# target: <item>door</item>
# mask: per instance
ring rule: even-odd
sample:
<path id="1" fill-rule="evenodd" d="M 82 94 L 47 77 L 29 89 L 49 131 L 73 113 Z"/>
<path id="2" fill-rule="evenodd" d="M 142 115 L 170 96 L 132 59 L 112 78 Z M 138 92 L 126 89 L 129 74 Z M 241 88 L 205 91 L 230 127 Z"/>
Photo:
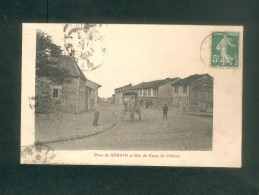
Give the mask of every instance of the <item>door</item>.
<path id="1" fill-rule="evenodd" d="M 85 88 L 85 94 L 84 105 L 84 109 L 85 111 L 88 110 L 88 106 L 89 94 L 89 90 L 86 86 Z"/>

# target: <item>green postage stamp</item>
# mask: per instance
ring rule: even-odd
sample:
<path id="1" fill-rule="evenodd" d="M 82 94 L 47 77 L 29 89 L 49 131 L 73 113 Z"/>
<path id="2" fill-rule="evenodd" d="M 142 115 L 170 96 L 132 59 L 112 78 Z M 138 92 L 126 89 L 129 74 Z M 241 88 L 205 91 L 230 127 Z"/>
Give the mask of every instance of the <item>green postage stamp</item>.
<path id="1" fill-rule="evenodd" d="M 211 67 L 231 67 L 235 68 L 239 66 L 239 32 L 212 32 L 211 41 Z"/>

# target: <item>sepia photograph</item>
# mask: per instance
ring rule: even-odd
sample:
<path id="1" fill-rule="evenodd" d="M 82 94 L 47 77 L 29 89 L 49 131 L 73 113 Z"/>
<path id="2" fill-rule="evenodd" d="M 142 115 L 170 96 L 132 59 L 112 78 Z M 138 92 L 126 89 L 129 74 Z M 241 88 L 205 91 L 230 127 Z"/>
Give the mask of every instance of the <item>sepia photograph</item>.
<path id="1" fill-rule="evenodd" d="M 23 24 L 23 85 L 22 96 L 24 100 L 22 106 L 22 115 L 21 162 L 31 164 L 91 164 L 90 158 L 94 159 L 92 164 L 121 164 L 134 165 L 133 161 L 140 159 L 136 164 L 143 165 L 173 165 L 172 160 L 181 158 L 184 154 L 190 152 L 195 156 L 195 152 L 200 152 L 208 158 L 217 158 L 213 154 L 219 146 L 228 147 L 226 141 L 232 138 L 238 148 L 238 160 L 241 154 L 241 122 L 234 124 L 230 122 L 234 112 L 238 118 L 242 117 L 241 103 L 242 97 L 242 52 L 241 39 L 242 27 L 163 25 L 81 24 L 62 24 Z M 178 161 L 176 165 L 187 165 L 200 166 L 197 162 L 183 160 Z M 224 162 L 217 164 L 212 160 L 208 160 L 207 165 L 201 161 L 201 166 L 224 166 Z M 117 157 L 117 161 L 111 162 L 113 157 Z M 232 132 L 238 126 L 238 131 Z M 81 155 L 83 151 L 86 156 Z M 154 157 L 156 161 L 151 162 Z"/>

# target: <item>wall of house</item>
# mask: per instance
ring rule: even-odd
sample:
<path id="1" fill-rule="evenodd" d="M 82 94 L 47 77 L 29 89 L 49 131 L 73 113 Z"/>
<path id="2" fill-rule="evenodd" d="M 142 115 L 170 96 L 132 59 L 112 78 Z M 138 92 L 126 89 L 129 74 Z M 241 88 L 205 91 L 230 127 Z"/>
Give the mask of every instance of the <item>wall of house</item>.
<path id="1" fill-rule="evenodd" d="M 163 107 L 165 104 L 170 107 L 171 105 L 172 107 L 172 98 L 157 98 L 156 101 L 156 106 L 159 107 Z"/>
<path id="2" fill-rule="evenodd" d="M 41 78 L 36 80 L 36 106 L 35 104 L 36 113 L 42 113 L 59 112 L 63 112 L 76 113 L 76 105 L 78 85 L 78 82 L 76 78 L 71 78 L 71 82 L 69 83 L 65 83 L 62 85 L 58 85 L 52 82 L 47 78 Z M 58 96 L 56 97 L 53 96 L 53 89 L 57 90 L 58 92 Z"/>
<path id="3" fill-rule="evenodd" d="M 57 112 L 61 111 L 62 104 L 61 93 L 60 93 L 62 86 L 58 85 L 57 85 L 47 78 L 43 77 L 41 77 L 36 79 L 35 88 L 35 112 L 38 113 L 44 113 Z M 58 90 L 58 97 L 53 97 L 53 90 L 54 88 Z"/>
<path id="4" fill-rule="evenodd" d="M 151 107 L 154 108 L 152 107 L 157 107 L 157 97 L 158 91 L 159 90 L 155 89 L 149 88 L 151 89 L 139 89 L 138 92 L 138 98 L 142 106 L 147 108 Z M 144 94 L 144 90 L 146 91 L 145 96 Z M 150 90 L 150 94 L 149 95 L 148 90 Z"/>
<path id="5" fill-rule="evenodd" d="M 76 112 L 79 113 L 83 112 L 84 111 L 85 97 L 85 81 L 83 79 L 79 78 L 77 79 L 78 83 L 78 87 L 77 94 L 78 92 L 77 99 L 77 108 Z"/>
<path id="6" fill-rule="evenodd" d="M 172 97 L 173 87 L 172 85 L 168 84 L 164 85 L 163 85 L 158 88 L 158 97 L 161 98 L 170 98 Z"/>
<path id="7" fill-rule="evenodd" d="M 90 81 L 86 81 L 85 84 L 86 87 L 88 91 L 88 110 L 93 110 L 94 108 L 94 106 L 98 99 L 98 89 L 99 85 L 95 83 Z"/>
<path id="8" fill-rule="evenodd" d="M 79 78 L 72 78 L 72 82 L 69 84 L 63 84 L 62 86 L 61 93 L 62 97 L 61 98 L 63 102 L 62 109 L 63 112 L 75 113 L 75 114 L 83 112 L 85 109 L 85 82 L 83 79 Z"/>
<path id="9" fill-rule="evenodd" d="M 72 78 L 72 82 L 68 84 L 63 84 L 62 87 L 61 91 L 62 107 L 62 112 L 74 113 L 75 114 L 83 112 L 85 109 L 85 82 L 83 79 L 79 78 Z"/>
<path id="10" fill-rule="evenodd" d="M 97 102 L 98 96 L 98 88 L 96 89 L 90 89 L 89 92 L 90 90 L 89 97 L 89 104 L 87 105 L 89 105 L 88 109 L 91 110 L 95 109 L 94 108 L 95 103 Z"/>
<path id="11" fill-rule="evenodd" d="M 191 84 L 190 87 L 190 110 L 195 111 L 201 111 L 212 112 L 213 108 L 213 81 L 209 78 L 201 80 L 200 80 Z"/>
<path id="12" fill-rule="evenodd" d="M 90 88 L 94 89 L 98 88 L 98 85 L 95 83 L 91 81 L 87 80 L 85 83 L 86 86 Z"/>
<path id="13" fill-rule="evenodd" d="M 188 88 L 186 88 L 186 92 L 184 92 L 184 85 L 179 85 L 181 86 L 178 86 L 178 90 L 179 91 L 175 92 L 175 89 L 177 86 L 173 86 L 172 91 L 172 106 L 174 107 L 181 108 L 179 109 L 184 110 L 188 108 L 189 104 L 189 85 L 185 86 Z"/>
<path id="14" fill-rule="evenodd" d="M 89 87 L 85 86 L 85 106 L 84 104 L 85 108 L 84 107 L 85 111 L 90 110 L 89 107 L 90 109 L 90 97 L 91 89 Z"/>
<path id="15" fill-rule="evenodd" d="M 122 92 L 115 92 L 115 104 L 122 104 Z"/>
<path id="16" fill-rule="evenodd" d="M 77 106 L 78 82 L 77 78 L 72 78 L 71 81 L 71 83 L 65 84 L 62 85 L 61 93 L 62 105 L 61 110 L 62 108 L 62 112 L 75 113 L 77 112 Z"/>
<path id="17" fill-rule="evenodd" d="M 178 91 L 176 94 L 175 89 L 176 86 L 173 86 L 172 91 L 172 97 L 188 97 L 189 95 L 189 85 L 187 85 L 187 90 L 188 91 L 184 92 L 184 87 L 185 86 L 182 85 L 178 86 Z"/>
<path id="18" fill-rule="evenodd" d="M 186 93 L 184 93 L 183 86 L 178 86 L 178 91 L 176 94 L 175 90 L 175 86 L 173 86 L 172 99 L 172 106 L 179 108 L 182 110 L 186 110 L 196 112 L 202 111 L 211 112 L 213 111 L 213 80 L 209 77 L 204 79 L 198 80 L 187 85 L 187 89 Z"/>
<path id="19" fill-rule="evenodd" d="M 98 97 L 98 85 L 94 85 L 95 89 L 87 88 L 84 80 L 80 78 L 71 77 L 71 83 L 65 83 L 62 85 L 56 85 L 52 83 L 49 79 L 42 79 L 36 82 L 36 96 L 38 97 L 37 104 L 37 110 L 41 113 L 57 112 L 58 111 L 62 112 L 75 113 L 75 114 L 83 112 L 87 110 L 92 110 L 96 101 Z M 53 89 L 58 89 L 58 97 L 53 97 Z"/>
<path id="20" fill-rule="evenodd" d="M 138 93 L 139 97 L 157 97 L 157 92 L 158 94 L 157 89 L 154 89 L 150 88 L 150 93 L 149 95 L 148 92 L 149 89 L 140 89 L 139 88 Z M 146 93 L 144 96 L 144 90 L 146 91 Z M 154 95 L 154 90 L 156 92 Z"/>

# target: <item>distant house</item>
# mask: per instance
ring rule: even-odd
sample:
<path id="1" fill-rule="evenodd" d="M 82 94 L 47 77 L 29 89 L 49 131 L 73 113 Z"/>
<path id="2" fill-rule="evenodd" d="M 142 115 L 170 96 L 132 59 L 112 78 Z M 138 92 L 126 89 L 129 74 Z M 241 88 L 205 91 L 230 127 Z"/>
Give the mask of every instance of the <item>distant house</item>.
<path id="1" fill-rule="evenodd" d="M 102 86 L 94 82 L 89 80 L 88 78 L 85 83 L 86 101 L 87 104 L 89 104 L 85 107 L 87 107 L 89 111 L 90 110 L 94 109 L 94 105 L 96 101 L 97 103 L 98 97 L 98 89 Z"/>
<path id="2" fill-rule="evenodd" d="M 172 104 L 172 97 L 173 89 L 172 84 L 180 80 L 180 78 L 176 77 L 178 78 L 171 79 L 173 80 L 169 83 L 162 85 L 158 88 L 158 92 L 157 105 L 159 106 L 163 106 L 164 104 L 168 104 L 166 105 L 171 106 Z"/>
<path id="3" fill-rule="evenodd" d="M 112 94 L 112 104 L 115 104 L 115 94 Z"/>
<path id="4" fill-rule="evenodd" d="M 167 78 L 162 80 L 158 80 L 147 82 L 143 82 L 132 87 L 131 89 L 134 89 L 138 91 L 139 98 L 142 103 L 148 107 L 151 106 L 160 106 L 165 103 L 171 103 L 171 96 L 172 86 L 166 84 L 173 83 L 179 80 L 178 76 L 177 78 Z"/>
<path id="5" fill-rule="evenodd" d="M 208 74 L 195 74 L 180 80 L 171 84 L 173 88 L 172 99 L 172 106 L 180 108 L 182 110 L 197 111 L 201 111 L 212 112 L 213 106 L 213 77 L 212 77 Z"/>
<path id="6" fill-rule="evenodd" d="M 77 64 L 71 56 L 67 56 L 63 55 L 52 59 L 59 63 L 59 66 L 63 68 L 68 71 L 69 75 L 70 83 L 65 83 L 61 85 L 58 85 L 52 82 L 46 77 L 36 78 L 36 88 L 35 92 L 36 96 L 36 103 L 35 107 L 36 111 L 44 113 L 45 112 L 53 112 L 58 111 L 78 114 L 79 113 L 92 109 L 95 101 L 97 101 L 98 93 L 98 88 L 102 86 L 87 79 Z"/>
<path id="7" fill-rule="evenodd" d="M 113 98 L 112 97 L 108 97 L 107 100 L 108 105 L 109 104 L 113 104 Z"/>
<path id="8" fill-rule="evenodd" d="M 128 84 L 128 85 L 120 87 L 115 89 L 115 94 L 114 96 L 115 100 L 115 104 L 122 104 L 123 102 L 122 103 L 123 99 L 122 101 L 123 95 L 123 91 L 124 91 L 132 87 L 132 84 Z"/>

